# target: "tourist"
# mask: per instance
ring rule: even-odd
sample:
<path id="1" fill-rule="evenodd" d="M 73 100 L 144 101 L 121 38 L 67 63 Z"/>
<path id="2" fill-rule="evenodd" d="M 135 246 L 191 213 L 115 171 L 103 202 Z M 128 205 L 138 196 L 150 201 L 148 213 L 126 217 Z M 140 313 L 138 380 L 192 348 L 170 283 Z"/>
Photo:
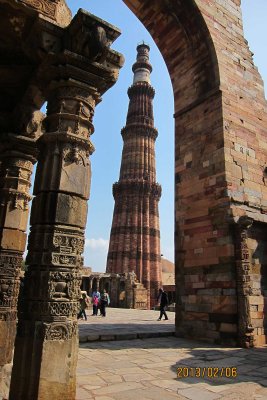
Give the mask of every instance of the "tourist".
<path id="1" fill-rule="evenodd" d="M 93 291 L 92 296 L 93 312 L 92 316 L 97 316 L 99 307 L 100 305 L 100 292 L 98 290 L 94 290 L 96 291 Z"/>
<path id="2" fill-rule="evenodd" d="M 86 309 L 87 309 L 89 304 L 89 300 L 87 295 L 86 293 L 82 293 L 82 296 L 79 301 L 80 301 L 80 309 L 79 313 L 77 317 L 79 319 L 84 317 L 85 320 L 87 320 Z"/>
<path id="3" fill-rule="evenodd" d="M 110 299 L 108 294 L 105 289 L 104 289 L 102 293 L 101 292 L 100 301 L 100 309 L 102 317 L 105 317 L 106 315 L 106 306 L 110 304 Z"/>
<path id="4" fill-rule="evenodd" d="M 167 294 L 161 287 L 159 290 L 159 294 L 157 300 L 160 304 L 160 315 L 158 319 L 158 321 L 160 321 L 164 314 L 164 319 L 167 320 L 168 320 L 168 317 L 166 313 L 166 308 L 168 304 L 168 299 Z"/>
<path id="5" fill-rule="evenodd" d="M 94 295 L 92 299 L 93 307 L 93 314 L 92 314 L 93 316 L 97 316 L 99 304 L 99 297 L 96 295 Z"/>

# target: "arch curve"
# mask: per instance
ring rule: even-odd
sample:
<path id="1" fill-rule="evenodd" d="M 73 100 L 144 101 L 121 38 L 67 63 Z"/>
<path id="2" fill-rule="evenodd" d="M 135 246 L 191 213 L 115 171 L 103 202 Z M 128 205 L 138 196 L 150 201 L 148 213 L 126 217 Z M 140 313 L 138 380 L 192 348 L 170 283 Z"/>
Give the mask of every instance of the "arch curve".
<path id="1" fill-rule="evenodd" d="M 162 54 L 169 72 L 173 86 L 175 102 L 175 113 L 189 106 L 207 93 L 215 89 L 219 88 L 220 82 L 218 61 L 214 45 L 208 28 L 199 8 L 194 0 L 177 0 L 173 1 L 167 0 L 160 0 L 156 2 L 149 0 L 144 1 L 136 0 L 123 0 L 126 5 L 130 8 L 147 29 L 150 33 Z"/>

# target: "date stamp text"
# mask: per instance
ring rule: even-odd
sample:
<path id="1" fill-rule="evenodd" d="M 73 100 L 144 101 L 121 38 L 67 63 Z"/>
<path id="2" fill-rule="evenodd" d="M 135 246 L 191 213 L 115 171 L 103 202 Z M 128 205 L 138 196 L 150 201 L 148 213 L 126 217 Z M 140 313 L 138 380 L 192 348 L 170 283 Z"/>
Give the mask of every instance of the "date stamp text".
<path id="1" fill-rule="evenodd" d="M 178 367 L 177 370 L 177 378 L 186 378 L 190 377 L 197 378 L 236 378 L 237 376 L 237 367 Z"/>

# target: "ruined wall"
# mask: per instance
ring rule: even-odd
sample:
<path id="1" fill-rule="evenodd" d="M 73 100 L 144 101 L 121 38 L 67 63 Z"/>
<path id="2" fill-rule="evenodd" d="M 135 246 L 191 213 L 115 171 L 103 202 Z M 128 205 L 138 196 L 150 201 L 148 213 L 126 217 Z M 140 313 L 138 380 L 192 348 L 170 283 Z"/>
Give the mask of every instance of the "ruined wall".
<path id="1" fill-rule="evenodd" d="M 267 246 L 267 228 L 265 224 L 259 223 L 254 223 L 250 229 L 248 235 L 248 244 L 250 263 L 249 279 L 251 283 L 251 289 L 249 299 L 251 323 L 254 328 L 256 345 L 261 345 L 266 343 L 267 329 L 267 316 L 266 312 L 267 302 L 267 254 L 266 250 Z"/>
<path id="2" fill-rule="evenodd" d="M 141 20 L 152 35 L 160 50 L 167 65 L 173 85 L 175 104 L 175 227 L 177 306 L 177 334 L 191 335 L 221 342 L 241 343 L 257 341 L 258 332 L 255 323 L 247 341 L 243 324 L 248 325 L 251 313 L 258 300 L 250 307 L 243 323 L 238 320 L 238 313 L 243 312 L 239 301 L 250 295 L 239 294 L 244 290 L 250 294 L 254 279 L 244 288 L 237 278 L 238 261 L 242 256 L 236 256 L 240 240 L 236 238 L 234 226 L 242 215 L 266 223 L 266 190 L 264 176 L 266 154 L 266 107 L 262 82 L 243 34 L 240 0 L 231 0 L 207 2 L 202 0 L 190 1 L 153 1 L 125 0 L 125 2 Z"/>

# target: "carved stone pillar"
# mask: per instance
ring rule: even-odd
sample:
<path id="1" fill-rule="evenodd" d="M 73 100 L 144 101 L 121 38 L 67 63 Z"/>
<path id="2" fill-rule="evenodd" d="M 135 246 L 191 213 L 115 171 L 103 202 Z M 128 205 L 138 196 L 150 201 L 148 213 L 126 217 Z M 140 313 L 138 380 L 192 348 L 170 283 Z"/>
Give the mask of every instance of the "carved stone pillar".
<path id="1" fill-rule="evenodd" d="M 24 296 L 19 316 L 18 330 L 15 346 L 14 364 L 11 381 L 10 400 L 60 399 L 74 400 L 76 389 L 76 369 L 78 349 L 78 333 L 77 324 L 78 302 L 80 295 L 82 256 L 84 245 L 84 235 L 87 213 L 87 201 L 89 197 L 91 172 L 89 156 L 94 150 L 89 138 L 93 131 L 92 121 L 95 107 L 104 92 L 115 83 L 122 58 L 119 54 L 109 49 L 109 44 L 118 36 L 118 32 L 110 25 L 80 10 L 64 33 L 61 45 L 67 46 L 62 52 L 52 55 L 49 64 L 44 66 L 43 78 L 48 83 L 44 89 L 48 99 L 47 117 L 44 123 L 46 131 L 39 141 L 40 154 L 34 188 L 35 197 L 33 201 L 27 261 L 29 266 L 25 276 Z"/>
<path id="2" fill-rule="evenodd" d="M 110 294 L 109 292 L 111 304 L 112 307 L 118 307 L 119 300 L 118 296 L 119 298 L 118 280 L 118 276 L 112 274 L 110 284 Z"/>
<path id="3" fill-rule="evenodd" d="M 36 160 L 36 144 L 34 139 L 11 134 L 2 139 L 1 152 L 0 185 L 0 229 L 1 233 L 0 240 L 0 366 L 11 362 L 16 329 L 17 307 L 17 303 L 20 284 L 20 274 L 23 254 L 25 250 L 26 236 L 26 231 L 28 219 L 28 204 L 30 199 L 29 190 L 31 185 L 30 180 L 32 172 L 33 164 Z"/>
<path id="4" fill-rule="evenodd" d="M 88 287 L 89 293 L 88 292 L 89 296 L 92 296 L 93 291 L 92 290 L 92 282 L 93 284 L 92 279 L 93 278 L 89 277 L 89 289 Z"/>
<path id="5" fill-rule="evenodd" d="M 249 297 L 252 293 L 252 290 L 250 280 L 251 267 L 249 250 L 247 245 L 248 233 L 249 228 L 252 226 L 253 222 L 252 218 L 245 216 L 239 218 L 236 235 L 237 237 L 236 244 L 237 242 L 237 285 L 238 307 L 238 331 L 239 345 L 243 347 L 254 347 L 254 335 L 253 333 L 254 329 L 251 320 L 249 302 Z"/>

